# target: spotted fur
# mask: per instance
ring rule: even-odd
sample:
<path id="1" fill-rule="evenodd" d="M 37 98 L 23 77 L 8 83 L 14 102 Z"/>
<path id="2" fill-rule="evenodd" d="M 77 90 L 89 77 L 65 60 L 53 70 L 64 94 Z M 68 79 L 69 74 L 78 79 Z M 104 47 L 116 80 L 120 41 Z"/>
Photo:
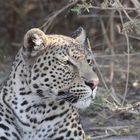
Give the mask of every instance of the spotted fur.
<path id="1" fill-rule="evenodd" d="M 79 115 L 76 108 L 85 108 L 89 106 L 92 99 L 91 97 L 95 95 L 97 84 L 94 85 L 94 81 L 98 82 L 98 78 L 90 66 L 87 61 L 87 56 L 90 55 L 88 51 L 84 46 L 85 38 L 85 31 L 81 28 L 82 32 L 81 36 L 79 29 L 76 36 L 70 37 L 59 35 L 45 35 L 40 29 L 35 28 L 30 30 L 26 33 L 23 41 L 23 45 L 19 51 L 17 55 L 13 64 L 11 72 L 7 81 L 3 87 L 1 91 L 0 97 L 0 140 L 84 140 L 85 136 L 82 126 L 80 122 Z"/>

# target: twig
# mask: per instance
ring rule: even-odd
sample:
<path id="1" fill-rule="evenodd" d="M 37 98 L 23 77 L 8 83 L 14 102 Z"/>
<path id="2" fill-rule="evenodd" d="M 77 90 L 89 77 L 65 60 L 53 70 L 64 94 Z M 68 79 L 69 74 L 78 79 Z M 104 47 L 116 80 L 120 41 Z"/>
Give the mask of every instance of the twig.
<path id="1" fill-rule="evenodd" d="M 116 72 L 120 72 L 127 73 L 127 70 L 122 69 L 117 67 L 113 67 L 115 68 L 114 71 Z M 110 65 L 98 65 L 99 68 L 109 69 Z M 129 72 L 132 73 L 130 74 L 136 75 L 136 74 L 133 70 Z"/>
<path id="2" fill-rule="evenodd" d="M 95 66 L 96 66 L 99 73 L 101 77 L 101 79 L 104 85 L 106 90 L 107 90 L 108 93 L 109 91 L 109 90 L 108 86 L 107 86 L 103 76 L 100 70 L 100 68 L 99 68 L 94 56 L 92 50 L 91 51 L 91 46 L 89 40 L 87 39 L 89 50 L 92 55 L 92 58 L 95 64 Z"/>
<path id="3" fill-rule="evenodd" d="M 111 54 L 114 55 L 115 54 L 114 49 L 114 44 L 115 40 L 114 33 L 114 18 L 113 20 L 114 16 L 114 11 L 115 13 L 114 9 L 111 13 L 110 18 L 110 39 L 111 43 L 110 41 L 111 47 L 110 45 Z M 114 89 L 113 86 L 114 70 L 114 61 L 111 61 L 110 66 L 111 64 L 110 71 L 110 83 L 112 88 Z M 114 92 L 115 94 L 115 89 Z"/>
<path id="4" fill-rule="evenodd" d="M 127 62 L 128 60 L 127 65 L 127 72 L 128 70 L 126 80 L 125 90 L 123 98 L 122 105 L 123 106 L 126 98 L 128 86 L 129 77 L 130 65 L 130 57 L 129 52 L 130 54 L 130 47 L 129 49 L 130 44 L 129 43 L 129 39 L 126 33 L 125 31 L 125 33 L 127 44 L 127 54 L 128 52 L 127 58 Z"/>
<path id="5" fill-rule="evenodd" d="M 135 108 L 136 108 L 140 107 L 140 102 L 137 102 L 135 103 L 131 106 L 119 108 L 114 109 L 113 111 L 118 113 L 116 114 L 120 113 L 124 113 L 129 111 Z M 139 112 L 139 114 L 140 114 L 140 113 Z"/>
<path id="6" fill-rule="evenodd" d="M 140 10 L 139 8 L 130 8 L 126 7 L 128 8 L 116 7 L 118 8 L 114 7 L 113 8 L 111 7 L 103 8 L 95 6 L 92 6 L 91 9 L 104 10 L 119 10 L 123 11 L 124 10 L 128 10 L 133 11 Z"/>
<path id="7" fill-rule="evenodd" d="M 111 16 L 109 15 L 105 15 L 97 14 L 93 15 L 95 14 L 90 14 L 86 15 L 78 15 L 78 18 L 98 18 L 99 20 L 99 17 L 104 18 L 109 18 Z M 115 14 L 113 18 L 119 18 L 120 20 L 120 16 L 116 15 Z M 125 19 L 128 17 L 124 16 L 122 17 Z"/>
<path id="8" fill-rule="evenodd" d="M 111 43 L 107 34 L 107 32 L 105 28 L 105 26 L 102 20 L 101 21 L 101 25 L 104 36 L 108 46 L 111 51 L 111 54 L 114 55 L 114 54 Z M 111 63 L 110 74 L 111 72 L 110 77 L 110 85 L 113 79 L 112 75 L 113 77 L 113 63 Z"/>
<path id="9" fill-rule="evenodd" d="M 107 130 L 114 129 L 118 129 L 116 130 L 120 129 L 134 127 L 139 128 L 140 126 L 138 125 L 139 126 L 129 125 L 126 125 L 122 126 L 106 126 L 102 127 L 104 126 L 100 127 L 97 127 L 89 128 L 88 131 L 97 130 L 104 130 L 109 129 Z"/>
<path id="10" fill-rule="evenodd" d="M 109 48 L 110 48 L 111 52 L 112 55 L 116 55 L 114 53 L 114 49 L 113 49 L 110 41 L 106 33 L 106 30 L 103 22 L 101 19 L 101 24 L 103 32 L 104 35 L 105 33 L 105 39 L 107 43 Z M 110 90 L 112 90 L 112 94 L 110 94 L 114 101 L 119 105 L 120 105 L 120 103 L 115 93 L 115 90 L 112 89 L 114 89 L 112 85 L 111 86 Z M 112 65 L 111 69 L 110 74 L 111 72 L 110 77 L 110 84 L 113 84 L 111 83 L 113 79 L 114 70 L 113 72 L 113 64 L 111 61 L 111 67 Z M 108 93 L 110 93 L 109 90 L 108 88 Z M 114 27 L 110 27 L 112 28 Z M 112 30 L 114 29 L 110 29 Z M 112 21 L 111 20 L 111 22 L 112 22 Z M 111 34 L 112 34 L 112 33 L 111 32 Z M 113 42 L 113 39 L 112 40 Z"/>
<path id="11" fill-rule="evenodd" d="M 129 54 L 124 53 L 126 54 L 122 54 L 108 55 L 103 55 L 97 54 L 99 55 L 93 57 L 97 58 L 101 58 L 112 57 L 119 57 L 128 56 L 128 55 Z M 130 54 L 129 55 L 129 56 L 135 56 L 138 55 L 139 57 L 140 53 L 132 53 Z"/>
<path id="12" fill-rule="evenodd" d="M 111 136 L 111 135 L 107 133 L 107 134 L 99 136 L 91 136 L 91 138 L 96 139 L 103 139 L 107 137 Z"/>
<path id="13" fill-rule="evenodd" d="M 128 63 L 127 64 L 127 72 L 128 70 L 127 74 L 125 87 L 125 91 L 123 96 L 122 105 L 120 106 L 123 106 L 126 98 L 128 86 L 129 77 L 130 65 L 130 57 L 129 52 L 130 54 L 130 47 L 129 49 L 130 43 L 129 45 L 129 40 L 128 36 L 126 32 L 124 32 L 126 38 L 127 44 L 127 54 L 128 52 L 127 59 Z M 121 12 L 120 10 L 119 12 L 122 24 L 123 25 L 124 24 Z"/>
<path id="14" fill-rule="evenodd" d="M 48 18 L 47 19 L 44 24 L 40 27 L 44 32 L 46 32 L 52 23 L 55 18 L 67 9 L 73 6 L 79 2 L 81 0 L 74 0 L 74 1 L 68 4 L 59 10 L 54 13 L 53 15 Z"/>
<path id="15" fill-rule="evenodd" d="M 127 34 L 128 37 L 131 38 L 135 39 L 140 40 L 140 37 L 135 36 L 133 35 L 129 35 Z M 125 35 L 121 33 L 119 33 L 122 35 Z"/>
<path id="16" fill-rule="evenodd" d="M 131 0 L 131 1 L 136 8 L 138 8 L 137 13 L 140 14 L 140 2 L 137 0 Z"/>
<path id="17" fill-rule="evenodd" d="M 123 6 L 120 2 L 119 0 L 116 1 L 116 7 L 118 8 L 119 14 L 120 12 L 119 6 L 120 7 L 121 7 L 123 11 L 127 18 L 131 21 L 133 21 L 130 17 L 126 11 L 125 7 L 123 7 Z M 122 19 L 122 14 L 121 17 Z"/>
<path id="18" fill-rule="evenodd" d="M 106 32 L 105 26 L 102 20 L 99 21 L 101 21 L 101 25 L 104 36 L 108 46 L 111 50 L 111 47 L 112 49 L 111 44 L 107 35 L 107 30 Z"/>

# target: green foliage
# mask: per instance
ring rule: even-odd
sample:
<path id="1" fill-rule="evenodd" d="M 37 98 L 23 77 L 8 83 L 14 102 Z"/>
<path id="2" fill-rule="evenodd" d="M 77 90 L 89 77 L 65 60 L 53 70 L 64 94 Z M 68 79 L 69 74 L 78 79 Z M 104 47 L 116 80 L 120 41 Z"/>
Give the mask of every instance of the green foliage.
<path id="1" fill-rule="evenodd" d="M 80 7 L 76 6 L 75 7 L 70 10 L 78 15 L 81 14 L 82 9 Z"/>
<path id="2" fill-rule="evenodd" d="M 83 0 L 82 4 L 76 4 L 78 5 L 73 8 L 70 10 L 76 13 L 78 15 L 84 12 L 88 12 L 89 14 L 90 8 L 92 8 L 93 7 L 91 3 L 88 3 L 84 1 Z"/>

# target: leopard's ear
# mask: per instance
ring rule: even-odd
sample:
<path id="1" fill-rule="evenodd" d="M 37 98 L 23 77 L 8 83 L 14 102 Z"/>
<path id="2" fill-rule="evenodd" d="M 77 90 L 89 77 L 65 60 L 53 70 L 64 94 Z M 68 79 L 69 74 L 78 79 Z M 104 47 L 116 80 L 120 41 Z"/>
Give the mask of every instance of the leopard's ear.
<path id="1" fill-rule="evenodd" d="M 82 45 L 84 45 L 86 41 L 86 34 L 85 30 L 81 27 L 78 28 L 78 29 L 71 34 L 71 37 L 75 39 Z"/>
<path id="2" fill-rule="evenodd" d="M 32 57 L 36 56 L 40 51 L 44 49 L 45 45 L 46 34 L 45 36 L 44 32 L 37 28 L 32 28 L 34 29 L 31 29 L 25 34 L 23 42 L 23 53 L 25 56 Z"/>

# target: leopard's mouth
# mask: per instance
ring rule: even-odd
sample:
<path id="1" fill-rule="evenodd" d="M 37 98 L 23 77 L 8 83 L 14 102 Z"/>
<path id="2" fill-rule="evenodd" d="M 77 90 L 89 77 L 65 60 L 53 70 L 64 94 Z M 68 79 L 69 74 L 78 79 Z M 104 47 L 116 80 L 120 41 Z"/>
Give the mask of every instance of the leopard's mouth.
<path id="1" fill-rule="evenodd" d="M 88 95 L 84 96 L 81 98 L 78 97 L 80 96 L 77 96 L 73 93 L 68 90 L 63 91 L 59 91 L 57 95 L 58 95 L 57 99 L 59 99 L 67 101 L 73 104 L 77 104 L 79 101 L 80 103 L 84 102 L 82 103 L 87 102 L 91 102 L 91 100 L 95 98 L 96 94 L 97 87 L 96 86 L 93 90 L 92 89 Z"/>
<path id="2" fill-rule="evenodd" d="M 71 103 L 73 103 L 77 102 L 79 98 L 69 91 L 67 90 L 65 91 L 60 91 L 59 90 L 57 99 L 59 99 L 67 101 Z"/>
<path id="3" fill-rule="evenodd" d="M 88 96 L 84 98 L 77 100 L 77 102 L 73 104 L 76 108 L 83 109 L 84 109 L 90 106 L 91 103 L 94 98 L 95 98 L 96 94 L 97 87 L 95 87 L 94 90 L 91 90 L 91 94 Z"/>
<path id="4" fill-rule="evenodd" d="M 97 88 L 96 86 L 92 91 L 91 89 L 91 94 L 88 96 L 80 100 L 83 101 L 89 99 L 95 99 Z"/>
<path id="5" fill-rule="evenodd" d="M 96 95 L 97 87 L 97 85 L 92 91 L 91 98 L 94 99 Z"/>

